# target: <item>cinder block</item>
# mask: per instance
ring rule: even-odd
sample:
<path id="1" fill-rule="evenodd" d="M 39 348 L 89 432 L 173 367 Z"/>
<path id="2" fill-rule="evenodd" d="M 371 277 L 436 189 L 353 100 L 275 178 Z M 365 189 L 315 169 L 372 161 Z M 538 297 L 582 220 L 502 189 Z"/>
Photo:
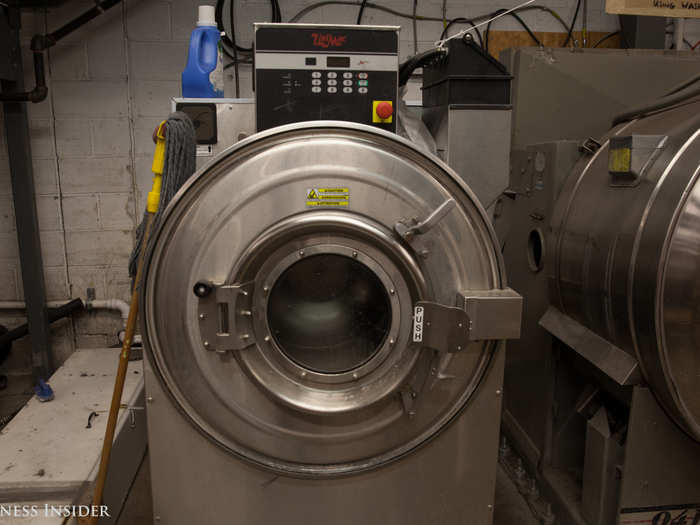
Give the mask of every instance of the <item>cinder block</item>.
<path id="1" fill-rule="evenodd" d="M 31 145 L 32 157 L 39 158 L 45 158 L 55 156 L 53 132 L 53 125 L 51 121 L 47 119 L 31 119 L 29 122 L 29 130 Z"/>
<path id="2" fill-rule="evenodd" d="M 109 268 L 106 272 L 106 296 L 109 298 L 120 299 L 130 303 L 131 295 L 131 286 L 132 282 L 131 278 L 128 274 L 128 270 L 126 265 Z"/>
<path id="3" fill-rule="evenodd" d="M 35 192 L 38 194 L 53 194 L 58 191 L 57 180 L 57 162 L 55 158 L 41 159 L 33 158 L 32 162 L 33 168 L 35 187 Z"/>
<path id="4" fill-rule="evenodd" d="M 89 118 L 112 117 L 127 117 L 127 82 L 116 81 L 56 81 L 51 83 L 54 93 L 55 114 L 57 118 L 73 118 L 80 117 Z"/>
<path id="5" fill-rule="evenodd" d="M 51 76 L 52 80 L 84 80 L 88 79 L 88 71 L 87 50 L 85 42 L 73 44 L 59 44 L 49 50 L 49 58 L 51 66 Z"/>
<path id="6" fill-rule="evenodd" d="M 133 195 L 130 193 L 103 193 L 98 196 L 99 202 L 99 214 L 101 227 L 106 230 L 111 229 L 131 230 L 135 228 L 134 221 L 134 209 Z"/>
<path id="7" fill-rule="evenodd" d="M 152 156 L 155 148 L 152 138 L 154 130 L 167 115 L 157 117 L 145 117 L 134 119 L 133 123 L 134 133 L 134 143 L 135 155 L 140 156 Z"/>
<path id="8" fill-rule="evenodd" d="M 55 267 L 48 267 L 44 266 L 44 282 L 46 297 L 47 301 L 61 301 L 66 300 L 69 296 L 69 291 L 66 276 L 66 271 L 64 266 Z M 25 301 L 24 286 L 24 278 L 22 274 L 21 268 L 18 268 L 18 288 L 19 300 Z"/>
<path id="9" fill-rule="evenodd" d="M 69 291 L 65 267 L 52 267 L 50 268 L 45 268 L 44 273 L 47 301 L 56 301 L 67 300 L 69 297 Z"/>
<path id="10" fill-rule="evenodd" d="M 108 310 L 88 310 L 75 317 L 74 322 L 76 334 L 83 335 L 105 335 L 113 341 L 117 340 L 117 334 L 123 325 L 119 312 Z"/>
<path id="11" fill-rule="evenodd" d="M 57 231 L 45 231 L 40 233 L 42 260 L 44 267 L 57 266 L 61 266 L 65 265 L 65 242 L 63 232 Z"/>
<path id="12" fill-rule="evenodd" d="M 65 361 L 75 350 L 73 330 L 71 320 L 67 318 L 53 323 L 52 330 L 52 349 L 55 366 L 61 366 Z"/>
<path id="13" fill-rule="evenodd" d="M 0 232 L 7 233 L 14 232 L 16 228 L 12 197 L 8 195 L 0 196 Z"/>
<path id="14" fill-rule="evenodd" d="M 113 336 L 109 336 L 101 334 L 94 335 L 88 334 L 76 334 L 76 348 L 80 349 L 83 348 L 103 348 L 108 347 L 118 342 L 118 339 Z"/>
<path id="15" fill-rule="evenodd" d="M 73 159 L 59 159 L 62 192 L 66 194 L 80 194 L 98 192 L 119 192 L 130 191 L 132 186 L 131 168 L 130 161 L 127 157 L 109 157 L 111 158 Z"/>
<path id="16" fill-rule="evenodd" d="M 93 120 L 91 123 L 92 146 L 94 155 L 115 156 L 128 156 L 131 150 L 130 143 L 129 121 L 125 119 L 105 119 L 103 120 Z"/>
<path id="17" fill-rule="evenodd" d="M 36 203 L 39 227 L 40 231 L 57 231 L 62 229 L 60 213 L 60 203 L 58 195 L 36 195 Z"/>
<path id="18" fill-rule="evenodd" d="M 177 81 L 151 81 L 135 80 L 131 85 L 131 93 L 135 117 L 155 117 L 166 118 L 169 113 L 170 107 L 170 99 L 175 96 L 180 96 L 181 92 L 181 82 Z"/>
<path id="19" fill-rule="evenodd" d="M 99 228 L 98 201 L 96 195 L 91 194 L 87 195 L 82 195 L 64 196 L 62 200 L 62 204 L 64 227 L 66 231 L 89 230 L 95 230 Z"/>
<path id="20" fill-rule="evenodd" d="M 97 268 L 69 266 L 68 270 L 70 283 L 71 297 L 80 297 L 87 300 L 87 288 L 94 288 L 96 299 L 104 299 L 109 298 L 106 293 L 105 276 L 107 271 L 103 268 Z"/>
<path id="21" fill-rule="evenodd" d="M 93 32 L 87 42 L 88 70 L 89 78 L 95 80 L 126 79 L 126 47 L 122 17 L 121 8 L 118 8 L 120 12 L 113 22 L 107 22 L 102 25 L 100 31 Z"/>
<path id="22" fill-rule="evenodd" d="M 91 143 L 90 122 L 85 119 L 56 119 L 55 126 L 57 152 L 59 157 L 87 157 L 91 155 L 92 151 Z"/>
<path id="23" fill-rule="evenodd" d="M 15 232 L 3 233 L 5 232 L 0 232 L 0 262 L 5 263 L 11 263 L 19 266 L 19 255 L 17 241 L 17 236 Z"/>
<path id="24" fill-rule="evenodd" d="M 32 159 L 35 190 L 35 194 L 55 194 L 57 191 L 56 174 L 56 160 L 51 158 L 47 159 L 37 159 Z M 7 195 L 12 194 L 12 188 L 9 162 L 7 158 L 0 158 L 0 194 Z"/>
<path id="25" fill-rule="evenodd" d="M 170 4 L 171 20 L 172 40 L 177 41 L 189 41 L 190 36 L 192 31 L 196 26 L 198 14 L 198 6 L 200 2 L 197 0 L 178 0 Z"/>
<path id="26" fill-rule="evenodd" d="M 16 265 L 6 264 L 2 264 L 0 267 L 0 301 L 13 301 L 18 300 L 19 295 L 18 290 L 18 274 Z"/>
<path id="27" fill-rule="evenodd" d="M 186 64 L 188 46 L 187 42 L 181 41 L 177 42 L 129 42 L 130 55 L 130 74 L 132 78 L 142 80 L 169 80 L 179 82 L 181 74 Z"/>
<path id="28" fill-rule="evenodd" d="M 66 239 L 68 265 L 87 266 L 95 266 L 102 265 L 109 266 L 122 264 L 126 265 L 132 248 L 133 242 L 130 231 L 113 231 L 104 231 L 66 232 Z"/>
<path id="29" fill-rule="evenodd" d="M 137 0 L 129 0 L 126 5 L 127 17 L 127 32 L 129 40 L 152 41 L 165 40 L 169 40 L 171 36 L 170 23 L 170 3 L 156 0 L 145 2 Z"/>

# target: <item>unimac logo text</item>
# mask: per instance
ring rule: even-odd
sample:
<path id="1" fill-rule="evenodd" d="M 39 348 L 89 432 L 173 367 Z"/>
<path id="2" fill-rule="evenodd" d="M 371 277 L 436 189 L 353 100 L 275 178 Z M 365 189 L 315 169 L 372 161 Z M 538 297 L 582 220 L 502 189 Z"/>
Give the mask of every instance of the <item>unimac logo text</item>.
<path id="1" fill-rule="evenodd" d="M 314 47 L 329 48 L 334 48 L 341 47 L 345 44 L 347 39 L 347 35 L 334 35 L 326 33 L 312 33 L 313 43 Z"/>

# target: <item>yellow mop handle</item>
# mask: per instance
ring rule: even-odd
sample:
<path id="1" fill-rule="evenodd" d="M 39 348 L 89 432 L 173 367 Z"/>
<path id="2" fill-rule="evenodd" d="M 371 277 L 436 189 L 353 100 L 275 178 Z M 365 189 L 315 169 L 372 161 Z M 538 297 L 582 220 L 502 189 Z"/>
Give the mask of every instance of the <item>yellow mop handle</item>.
<path id="1" fill-rule="evenodd" d="M 165 155 L 165 120 L 159 126 L 156 135 L 156 146 L 152 166 L 152 171 L 154 175 L 152 188 L 147 197 L 147 209 L 148 213 L 155 213 L 158 211 L 162 182 L 162 175 L 164 167 Z"/>

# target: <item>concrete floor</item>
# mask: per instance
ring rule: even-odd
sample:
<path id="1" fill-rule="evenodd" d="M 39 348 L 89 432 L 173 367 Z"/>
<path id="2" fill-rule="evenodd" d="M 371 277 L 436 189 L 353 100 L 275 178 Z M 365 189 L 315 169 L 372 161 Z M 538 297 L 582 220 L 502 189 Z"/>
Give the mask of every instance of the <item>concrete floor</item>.
<path id="1" fill-rule="evenodd" d="M 538 525 L 527 504 L 503 470 L 499 467 L 497 480 L 495 506 L 494 525 Z M 148 461 L 148 455 L 146 455 L 132 487 L 124 508 L 118 520 L 116 525 L 152 525 L 152 505 L 150 483 L 150 467 Z"/>

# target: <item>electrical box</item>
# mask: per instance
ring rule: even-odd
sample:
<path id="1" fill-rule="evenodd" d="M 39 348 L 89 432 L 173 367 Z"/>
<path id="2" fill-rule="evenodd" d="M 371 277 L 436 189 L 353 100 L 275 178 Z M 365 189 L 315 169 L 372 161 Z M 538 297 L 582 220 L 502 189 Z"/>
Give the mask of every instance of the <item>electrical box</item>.
<path id="1" fill-rule="evenodd" d="M 398 94 L 399 26 L 374 26 L 295 24 L 255 24 L 255 79 L 256 123 L 258 131 L 289 123 L 318 120 L 339 120 L 361 123 L 392 131 L 396 129 L 395 113 Z"/>

